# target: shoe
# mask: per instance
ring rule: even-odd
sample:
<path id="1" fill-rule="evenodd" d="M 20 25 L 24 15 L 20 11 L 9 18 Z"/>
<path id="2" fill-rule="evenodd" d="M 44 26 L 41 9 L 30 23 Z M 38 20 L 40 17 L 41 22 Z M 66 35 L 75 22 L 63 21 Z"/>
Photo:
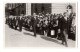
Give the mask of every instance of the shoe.
<path id="1" fill-rule="evenodd" d="M 56 36 L 51 36 L 51 38 L 56 38 Z"/>
<path id="2" fill-rule="evenodd" d="M 33 36 L 36 37 L 36 35 Z"/>
<path id="3" fill-rule="evenodd" d="M 67 47 L 68 47 L 68 45 L 64 45 Z"/>

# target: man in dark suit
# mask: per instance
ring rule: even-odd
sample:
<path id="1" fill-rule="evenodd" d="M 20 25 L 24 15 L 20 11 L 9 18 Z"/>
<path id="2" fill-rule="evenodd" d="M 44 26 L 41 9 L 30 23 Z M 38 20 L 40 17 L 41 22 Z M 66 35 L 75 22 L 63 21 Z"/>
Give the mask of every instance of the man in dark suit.
<path id="1" fill-rule="evenodd" d="M 37 21 L 37 17 L 36 13 L 33 13 L 32 19 L 32 23 L 34 34 L 35 38 L 36 37 L 36 33 Z"/>
<path id="2" fill-rule="evenodd" d="M 14 16 L 12 16 L 11 19 L 11 28 L 15 28 L 13 27 L 14 25 Z"/>
<path id="3" fill-rule="evenodd" d="M 20 16 L 18 20 L 19 27 L 19 31 L 22 31 L 23 21 L 22 16 Z"/>
<path id="4" fill-rule="evenodd" d="M 15 30 L 17 30 L 18 24 L 18 16 L 15 16 L 14 21 L 14 26 Z"/>
<path id="5" fill-rule="evenodd" d="M 64 16 L 62 16 L 60 20 L 61 20 L 61 25 L 60 29 L 61 29 L 62 40 L 62 44 L 66 43 L 65 44 L 66 48 L 68 46 L 67 41 L 67 29 L 68 31 L 67 24 L 67 18 L 64 14 Z"/>

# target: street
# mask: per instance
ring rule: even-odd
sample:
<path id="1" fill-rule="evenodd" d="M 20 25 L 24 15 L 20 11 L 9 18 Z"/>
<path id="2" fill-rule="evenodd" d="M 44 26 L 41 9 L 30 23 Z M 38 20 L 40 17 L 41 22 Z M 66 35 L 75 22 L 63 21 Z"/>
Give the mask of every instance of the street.
<path id="1" fill-rule="evenodd" d="M 5 47 L 64 47 L 66 46 L 61 44 L 61 40 L 56 40 L 58 39 L 47 37 L 42 35 L 38 35 L 37 33 L 37 37 L 35 37 L 33 36 L 33 32 L 27 31 L 23 29 L 22 28 L 22 32 L 20 32 L 17 30 L 15 30 L 8 27 L 10 26 L 6 25 L 5 26 Z M 70 39 L 68 39 L 68 47 L 75 47 L 76 43 L 77 42 Z"/>

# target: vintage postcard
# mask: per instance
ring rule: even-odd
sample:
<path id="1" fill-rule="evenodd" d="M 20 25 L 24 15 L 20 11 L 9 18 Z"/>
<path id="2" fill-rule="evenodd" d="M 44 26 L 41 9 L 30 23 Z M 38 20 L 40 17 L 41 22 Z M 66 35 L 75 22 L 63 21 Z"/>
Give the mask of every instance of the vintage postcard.
<path id="1" fill-rule="evenodd" d="M 70 47 L 75 48 L 76 46 L 76 41 L 77 43 L 76 36 L 77 36 L 76 31 L 77 24 L 76 23 L 77 15 L 76 10 L 77 12 L 77 3 L 53 3 L 55 2 L 51 3 L 28 3 L 24 2 L 26 3 L 5 3 L 5 47 Z"/>

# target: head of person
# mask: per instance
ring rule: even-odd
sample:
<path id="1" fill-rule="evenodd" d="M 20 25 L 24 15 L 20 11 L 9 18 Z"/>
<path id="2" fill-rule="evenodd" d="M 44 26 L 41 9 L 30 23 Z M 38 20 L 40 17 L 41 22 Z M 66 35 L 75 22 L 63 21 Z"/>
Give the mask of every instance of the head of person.
<path id="1" fill-rule="evenodd" d="M 25 16 L 22 14 L 20 14 L 20 16 Z"/>
<path id="2" fill-rule="evenodd" d="M 36 13 L 33 13 L 33 16 L 36 16 Z"/>
<path id="3" fill-rule="evenodd" d="M 67 14 L 67 13 L 64 13 L 64 18 L 67 22 L 67 17 L 68 19 Z"/>
<path id="4" fill-rule="evenodd" d="M 37 14 L 40 16 L 43 14 L 41 13 Z"/>

